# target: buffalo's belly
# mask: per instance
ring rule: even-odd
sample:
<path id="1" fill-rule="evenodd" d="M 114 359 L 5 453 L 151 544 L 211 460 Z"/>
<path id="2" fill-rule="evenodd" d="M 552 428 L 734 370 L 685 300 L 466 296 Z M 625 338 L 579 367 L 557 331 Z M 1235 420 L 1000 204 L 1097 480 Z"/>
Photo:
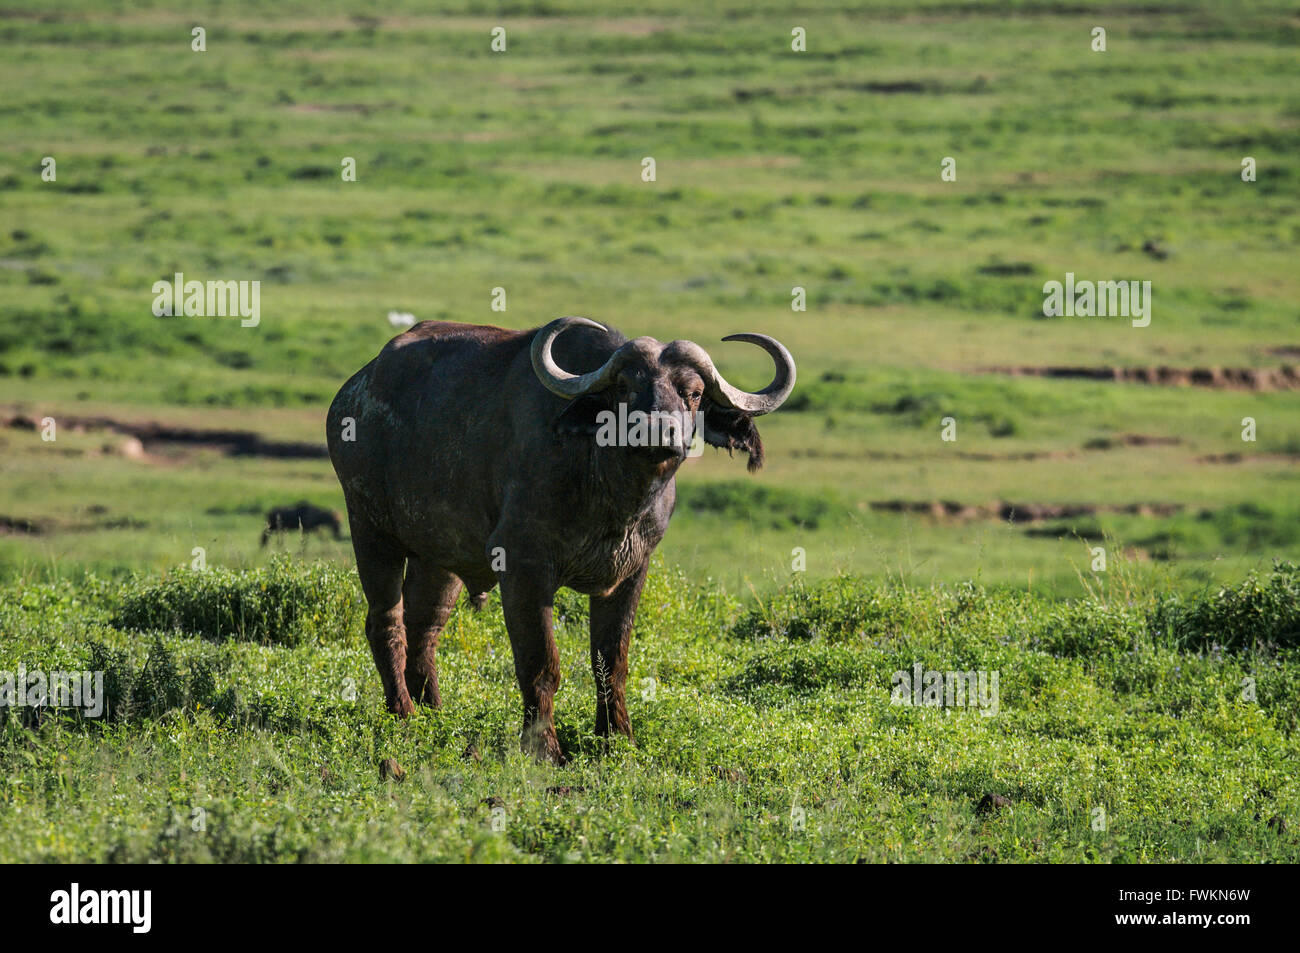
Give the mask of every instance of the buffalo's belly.
<path id="1" fill-rule="evenodd" d="M 457 566 L 487 566 L 486 542 L 490 527 L 486 520 L 476 519 L 468 514 L 456 512 L 441 506 L 427 506 L 414 510 L 403 507 L 395 517 L 395 535 L 410 552 L 434 564 L 451 569 Z"/>

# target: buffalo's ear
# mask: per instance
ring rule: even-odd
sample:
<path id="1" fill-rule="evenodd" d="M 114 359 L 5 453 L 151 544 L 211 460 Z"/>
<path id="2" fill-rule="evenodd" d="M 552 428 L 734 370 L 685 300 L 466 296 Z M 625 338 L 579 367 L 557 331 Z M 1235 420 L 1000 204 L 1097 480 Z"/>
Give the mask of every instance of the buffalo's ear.
<path id="1" fill-rule="evenodd" d="M 563 434 L 581 434 L 594 436 L 600 428 L 596 418 L 600 412 L 609 409 L 605 400 L 591 395 L 584 395 L 569 401 L 562 413 L 557 417 L 554 426 L 556 433 Z"/>
<path id="2" fill-rule="evenodd" d="M 753 472 L 762 467 L 764 460 L 764 450 L 760 435 L 750 415 L 737 410 L 720 407 L 707 401 L 704 413 L 703 439 L 710 445 L 726 449 L 730 452 L 734 450 L 742 450 L 748 454 L 748 471 Z"/>

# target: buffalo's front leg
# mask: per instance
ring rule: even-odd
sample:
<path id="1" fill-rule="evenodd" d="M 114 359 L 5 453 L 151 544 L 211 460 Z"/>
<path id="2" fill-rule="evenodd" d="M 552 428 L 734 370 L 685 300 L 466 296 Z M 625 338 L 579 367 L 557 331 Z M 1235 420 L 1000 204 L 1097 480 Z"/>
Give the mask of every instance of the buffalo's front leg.
<path id="1" fill-rule="evenodd" d="M 648 563 L 608 593 L 590 596 L 591 665 L 596 684 L 596 731 L 598 735 L 622 734 L 631 739 L 633 735 L 626 705 L 626 682 L 628 671 L 628 657 L 632 628 L 647 569 Z"/>
<path id="2" fill-rule="evenodd" d="M 553 699 L 560 682 L 560 662 L 553 631 L 552 608 L 555 587 L 547 583 L 545 571 L 533 571 L 523 565 L 511 565 L 511 571 L 499 573 L 504 616 L 512 648 L 517 678 L 523 699 L 524 724 L 521 738 L 523 749 L 539 759 L 561 764 L 565 761 L 553 725 Z"/>

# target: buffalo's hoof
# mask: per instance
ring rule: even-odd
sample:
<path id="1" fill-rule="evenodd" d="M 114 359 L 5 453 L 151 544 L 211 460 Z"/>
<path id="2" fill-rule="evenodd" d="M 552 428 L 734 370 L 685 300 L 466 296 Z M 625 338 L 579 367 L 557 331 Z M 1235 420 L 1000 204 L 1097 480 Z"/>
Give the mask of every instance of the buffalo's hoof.
<path id="1" fill-rule="evenodd" d="M 408 676 L 407 681 L 408 692 L 414 704 L 434 708 L 441 708 L 440 694 L 430 680 L 420 677 Z"/>
<path id="2" fill-rule="evenodd" d="M 560 766 L 567 764 L 568 759 L 561 747 L 553 731 L 547 732 L 526 732 L 522 740 L 522 748 L 524 752 L 533 756 L 537 761 Z"/>
<path id="3" fill-rule="evenodd" d="M 558 767 L 566 766 L 569 760 L 567 756 L 560 747 L 557 742 L 553 747 L 549 747 L 544 751 L 535 755 L 538 761 L 544 763 L 548 763 Z"/>

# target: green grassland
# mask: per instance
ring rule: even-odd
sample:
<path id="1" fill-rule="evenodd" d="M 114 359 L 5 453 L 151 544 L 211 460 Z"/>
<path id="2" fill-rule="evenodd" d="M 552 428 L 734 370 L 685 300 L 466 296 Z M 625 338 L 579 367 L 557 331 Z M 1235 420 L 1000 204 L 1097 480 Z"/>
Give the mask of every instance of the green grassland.
<path id="1" fill-rule="evenodd" d="M 397 6 L 389 16 L 353 16 L 336 4 L 223 5 L 209 16 L 155 5 L 72 4 L 55 13 L 6 15 L 0 182 L 0 406 L 55 416 L 107 412 L 168 421 L 206 419 L 316 441 L 331 393 L 391 335 L 385 312 L 524 327 L 577 311 L 637 333 L 698 338 L 741 384 L 762 384 L 762 357 L 716 342 L 731 330 L 760 329 L 784 339 L 800 361 L 801 385 L 789 407 L 765 422 L 770 466 L 756 481 L 713 453 L 683 472 L 683 499 L 711 483 L 722 507 L 686 506 L 663 548 L 671 563 L 765 590 L 786 577 L 797 545 L 817 578 L 842 570 L 928 581 L 970 578 L 1078 595 L 1076 526 L 1051 539 L 993 521 L 963 526 L 869 509 L 883 499 L 1042 503 L 1176 502 L 1195 514 L 1249 504 L 1270 527 L 1294 526 L 1300 395 L 976 375 L 980 367 L 1060 364 L 1270 367 L 1299 340 L 1295 149 L 1300 135 L 1294 19 L 1281 6 L 1209 4 L 1137 9 L 1101 4 L 1090 17 L 1048 3 L 1018 6 L 1014 15 L 975 5 L 827 10 L 794 19 L 781 6 L 725 8 L 706 15 L 666 3 L 629 16 L 550 4 L 483 17 Z M 0 431 L 0 515 L 78 523 L 79 531 L 0 539 L 0 566 L 27 577 L 174 565 L 196 545 L 219 549 L 225 565 L 256 563 L 259 509 L 302 497 L 339 504 L 327 464 L 188 458 L 164 468 L 81 456 L 75 438 L 51 444 Z M 1210 531 L 1234 522 L 1230 512 L 1190 531 L 1176 520 L 1096 517 L 1117 544 L 1173 564 L 1175 584 L 1197 586 L 1297 552 L 1295 532 L 1280 530 L 1261 548 L 1250 534 Z M 1153 281 L 1152 325 L 1140 329 L 1118 318 L 1043 318 L 1041 284 L 1065 274 Z M 262 281 L 262 322 L 151 316 L 151 284 L 173 274 Z M 190 27 L 206 23 L 208 51 L 189 50 Z M 85 506 L 106 510 L 104 530 L 75 517 Z M 508 51 L 489 51 L 492 26 L 507 26 Z M 1090 51 L 1091 26 L 1107 26 L 1108 51 Z M 1244 154 L 1259 162 L 1258 182 L 1239 180 Z M 789 50 L 794 25 L 809 31 L 807 53 Z M 939 440 L 941 418 L 959 421 L 956 443 Z M 957 158 L 957 182 L 940 181 L 942 157 Z M 790 311 L 792 287 L 806 288 L 808 312 Z M 1258 443 L 1240 440 L 1244 416 L 1257 419 Z M 341 180 L 342 157 L 357 159 L 358 181 Z M 642 183 L 640 160 L 656 158 L 657 181 Z M 40 180 L 44 155 L 57 159 L 57 181 Z M 494 287 L 507 289 L 507 311 L 490 309 Z M 1127 446 L 1132 433 L 1179 443 Z M 1167 251 L 1160 261 L 1141 251 L 1150 239 Z M 1238 452 L 1239 463 L 1201 462 Z"/>
<path id="2" fill-rule="evenodd" d="M 0 667 L 100 663 L 121 674 L 123 708 L 102 726 L 62 716 L 3 719 L 0 859 L 376 859 L 1295 860 L 1295 815 L 1295 574 L 1271 565 L 1300 559 L 1300 390 L 1220 389 L 987 373 L 992 367 L 1275 368 L 1300 362 L 1300 21 L 1285 3 L 827 3 L 802 12 L 772 1 L 704 5 L 652 0 L 631 10 L 559 0 L 501 5 L 392 3 L 362 12 L 343 2 L 177 4 L 73 1 L 0 10 L 0 419 L 54 417 L 58 436 L 0 425 Z M 776 335 L 797 357 L 800 380 L 787 406 L 760 422 L 769 462 L 755 477 L 723 452 L 688 461 L 633 647 L 633 675 L 660 688 L 631 706 L 640 746 L 598 754 L 580 605 L 568 594 L 559 730 L 576 763 L 560 771 L 528 764 L 515 753 L 516 695 L 499 609 L 455 615 L 444 656 L 447 709 L 399 725 L 385 717 L 355 610 L 315 601 L 324 621 L 238 638 L 198 616 L 120 616 L 130 597 L 176 579 L 183 598 L 223 600 L 184 567 L 200 546 L 210 572 L 237 587 L 304 578 L 351 606 L 349 542 L 288 537 L 260 550 L 263 513 L 299 499 L 341 509 L 342 495 L 327 459 L 232 454 L 211 443 L 150 442 L 133 454 L 120 433 L 72 424 L 93 417 L 320 443 L 329 398 L 393 333 L 387 311 L 524 328 L 576 312 L 638 334 L 698 340 L 736 385 L 762 387 L 767 358 L 719 338 L 746 329 Z M 1004 700 L 998 718 L 889 705 L 889 674 L 920 660 L 939 669 L 1001 668 Z M 1151 326 L 1115 317 L 1043 317 L 1043 285 L 1065 277 L 1152 281 Z M 187 278 L 261 281 L 261 321 L 151 315 L 154 281 Z M 296 582 L 250 607 L 253 618 L 292 611 Z M 408 769 L 405 783 L 380 781 L 376 765 L 391 756 Z M 505 837 L 489 828 L 487 797 L 504 799 Z M 192 807 L 211 813 L 206 838 L 187 837 Z M 1027 522 L 1001 512 L 1085 507 Z M 978 813 L 984 794 L 1009 796 L 1010 809 Z M 1088 826 L 1094 806 L 1113 816 L 1107 833 Z M 1259 701 L 1239 699 L 1246 675 L 1259 679 Z M 1107 52 L 1089 49 L 1094 26 L 1107 29 Z M 508 50 L 490 51 L 495 26 L 507 28 Z M 807 52 L 791 51 L 792 28 L 807 30 Z M 192 27 L 206 29 L 206 52 L 190 50 Z M 940 180 L 943 157 L 956 158 L 957 181 Z M 1241 181 L 1244 156 L 1259 163 L 1256 182 Z M 796 797 L 809 826 L 789 830 Z M 937 500 L 969 515 L 930 515 Z"/>
<path id="3" fill-rule="evenodd" d="M 0 861 L 892 861 L 1248 862 L 1300 860 L 1297 721 L 1300 717 L 1300 572 L 1291 564 L 1203 599 L 1143 595 L 1115 577 L 1114 589 L 1077 603 L 968 585 L 920 590 L 843 578 L 813 586 L 795 585 L 747 606 L 660 563 L 645 593 L 634 636 L 631 707 L 638 743 L 605 750 L 591 732 L 595 686 L 588 667 L 585 601 L 565 595 L 557 607 L 564 684 L 557 696 L 557 730 L 573 761 L 563 769 L 537 765 L 520 753 L 513 667 L 495 598 L 481 614 L 460 606 L 446 629 L 439 658 L 445 707 L 399 722 L 386 714 L 367 649 L 355 636 L 364 608 L 352 573 L 324 563 L 307 566 L 284 557 L 262 569 L 176 573 L 168 578 L 11 586 L 0 594 L 0 624 L 31 669 L 104 671 L 109 709 L 103 720 L 19 707 L 0 718 Z M 928 669 L 999 672 L 997 715 L 969 707 L 919 707 L 891 702 L 891 677 L 920 663 Z"/>

